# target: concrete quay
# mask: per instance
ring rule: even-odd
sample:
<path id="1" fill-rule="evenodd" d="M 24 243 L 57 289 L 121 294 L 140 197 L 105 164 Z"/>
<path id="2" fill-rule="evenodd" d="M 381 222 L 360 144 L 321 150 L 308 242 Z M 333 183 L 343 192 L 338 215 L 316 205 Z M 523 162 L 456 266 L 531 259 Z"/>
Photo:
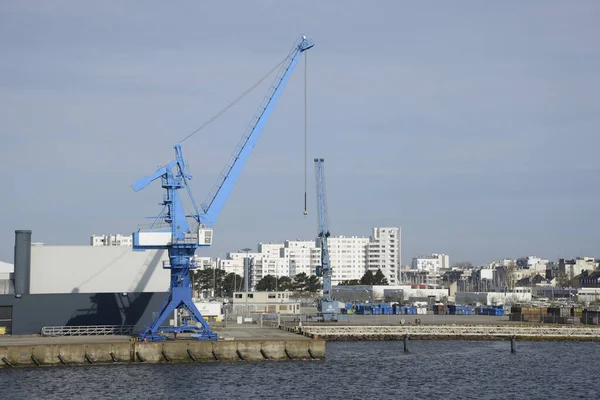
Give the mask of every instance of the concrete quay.
<path id="1" fill-rule="evenodd" d="M 309 360 L 325 359 L 325 341 L 312 339 L 277 329 L 268 329 L 239 327 L 217 331 L 220 337 L 218 341 L 199 341 L 192 339 L 169 340 L 164 342 L 140 342 L 126 336 L 85 336 L 71 337 L 9 336 L 0 338 L 0 368 L 6 368 L 22 366 L 39 366 L 120 363 L 151 363 L 221 361 Z"/>

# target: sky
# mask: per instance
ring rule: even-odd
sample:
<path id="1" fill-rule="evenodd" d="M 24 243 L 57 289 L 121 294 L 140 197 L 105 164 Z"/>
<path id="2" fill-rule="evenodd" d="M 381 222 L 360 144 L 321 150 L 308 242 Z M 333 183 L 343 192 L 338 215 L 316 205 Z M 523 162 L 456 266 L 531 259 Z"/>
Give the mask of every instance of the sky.
<path id="1" fill-rule="evenodd" d="M 420 254 L 446 253 L 453 262 L 484 263 L 507 257 L 535 255 L 547 258 L 593 256 L 600 258 L 598 159 L 600 115 L 600 3 L 596 1 L 391 1 L 301 1 L 250 0 L 233 2 L 181 1 L 168 5 L 161 1 L 102 1 L 0 1 L 0 166 L 5 175 L 0 205 L 0 260 L 13 262 L 14 229 L 32 229 L 34 241 L 50 244 L 88 244 L 90 234 L 131 233 L 159 211 L 163 193 L 158 182 L 137 193 L 129 185 L 175 158 L 172 146 L 225 107 L 283 59 L 299 36 L 306 34 L 316 43 L 294 72 L 214 227 L 214 245 L 196 254 L 215 257 L 263 242 L 314 238 L 318 232 L 313 157 L 324 158 L 331 235 L 369 236 L 374 226 L 399 226 L 402 231 L 402 263 Z M 182 149 L 193 175 L 192 188 L 197 202 L 204 201 L 267 90 L 270 78 L 223 116 L 184 142 Z M 305 65 L 307 94 L 308 215 L 304 217 L 304 89 Z"/>

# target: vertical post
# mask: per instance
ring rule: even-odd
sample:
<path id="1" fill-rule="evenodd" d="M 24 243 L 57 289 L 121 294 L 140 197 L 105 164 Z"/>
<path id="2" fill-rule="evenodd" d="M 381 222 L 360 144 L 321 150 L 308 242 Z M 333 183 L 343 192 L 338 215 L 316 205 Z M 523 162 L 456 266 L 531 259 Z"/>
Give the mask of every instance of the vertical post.
<path id="1" fill-rule="evenodd" d="M 245 302 L 244 316 L 246 317 L 248 312 L 248 280 L 249 262 L 249 258 L 245 256 L 244 261 L 244 279 L 243 277 L 244 282 Z"/>
<path id="2" fill-rule="evenodd" d="M 403 340 L 403 345 L 404 353 L 408 353 L 408 334 L 405 334 Z"/>
<path id="3" fill-rule="evenodd" d="M 32 230 L 16 230 L 15 233 L 14 260 L 14 278 L 15 296 L 19 297 L 23 294 L 30 294 L 30 280 L 31 258 L 31 240 Z"/>
<path id="4" fill-rule="evenodd" d="M 213 267 L 213 290 L 212 297 L 217 297 L 216 294 L 216 265 L 214 269 Z"/>
<path id="5" fill-rule="evenodd" d="M 252 249 L 248 248 L 241 249 L 246 253 L 246 258 L 245 256 L 243 264 L 244 268 L 244 274 L 243 278 L 244 284 L 245 300 L 244 319 L 247 315 L 248 311 L 248 300 L 249 278 L 249 261 L 248 252 Z"/>
<path id="6" fill-rule="evenodd" d="M 260 328 L 263 328 L 263 313 L 261 313 L 260 316 Z"/>
<path id="7" fill-rule="evenodd" d="M 516 336 L 512 336 L 511 339 L 511 353 L 516 353 Z"/>

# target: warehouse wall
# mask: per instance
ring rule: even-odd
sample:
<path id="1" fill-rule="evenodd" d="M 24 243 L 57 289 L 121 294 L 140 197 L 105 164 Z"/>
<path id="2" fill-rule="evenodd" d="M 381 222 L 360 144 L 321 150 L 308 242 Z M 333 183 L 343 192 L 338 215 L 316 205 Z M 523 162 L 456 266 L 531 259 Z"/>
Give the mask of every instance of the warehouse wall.
<path id="1" fill-rule="evenodd" d="M 133 251 L 132 247 L 84 246 L 31 246 L 30 294 L 98 293 L 163 292 L 169 291 L 170 271 L 162 268 L 162 260 L 168 260 L 167 250 L 159 250 Z"/>
<path id="2" fill-rule="evenodd" d="M 152 321 L 153 313 L 158 311 L 167 293 L 128 293 L 127 297 L 120 293 L 104 293 L 92 294 L 75 293 L 71 294 L 30 294 L 17 298 L 13 295 L 0 295 L 0 306 L 12 306 L 12 335 L 40 333 L 41 328 L 45 326 L 115 325 L 134 325 L 140 330 Z"/>

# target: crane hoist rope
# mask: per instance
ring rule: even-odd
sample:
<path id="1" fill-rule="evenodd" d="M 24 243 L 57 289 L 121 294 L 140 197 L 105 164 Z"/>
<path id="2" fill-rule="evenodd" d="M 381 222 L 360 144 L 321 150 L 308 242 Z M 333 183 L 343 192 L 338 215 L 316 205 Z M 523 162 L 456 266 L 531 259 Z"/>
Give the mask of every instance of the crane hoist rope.
<path id="1" fill-rule="evenodd" d="M 195 134 L 200 131 L 213 122 L 234 106 L 245 97 L 255 89 L 270 76 L 277 70 L 281 67 L 288 57 L 286 56 L 266 74 L 240 95 L 212 117 L 205 122 L 198 128 L 190 133 L 178 143 L 181 143 L 188 139 Z"/>
<path id="2" fill-rule="evenodd" d="M 308 134 L 307 119 L 307 60 L 308 54 L 306 52 L 304 55 L 305 64 L 304 73 L 304 213 L 305 217 L 308 213 L 307 208 L 307 136 Z"/>

